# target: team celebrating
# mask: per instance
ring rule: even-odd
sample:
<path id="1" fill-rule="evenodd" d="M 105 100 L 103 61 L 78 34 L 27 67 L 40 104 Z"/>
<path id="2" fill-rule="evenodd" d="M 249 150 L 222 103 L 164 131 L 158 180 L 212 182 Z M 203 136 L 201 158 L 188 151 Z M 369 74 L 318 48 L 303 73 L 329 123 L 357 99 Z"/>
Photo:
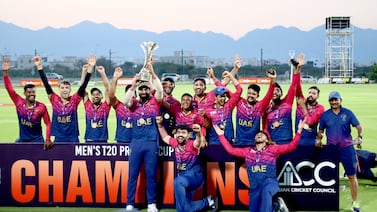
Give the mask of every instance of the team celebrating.
<path id="1" fill-rule="evenodd" d="M 84 142 L 108 143 L 108 118 L 112 107 L 116 112 L 116 128 L 115 139 L 117 143 L 129 143 L 130 148 L 126 211 L 137 211 L 135 201 L 137 180 L 142 166 L 144 166 L 147 182 L 146 191 L 148 212 L 157 212 L 157 181 L 158 149 L 161 142 L 174 148 L 177 174 L 174 180 L 174 197 L 177 211 L 187 211 L 218 210 L 218 201 L 216 197 L 210 196 L 193 201 L 194 194 L 203 184 L 205 179 L 199 158 L 202 150 L 211 145 L 222 145 L 229 154 L 245 160 L 250 187 L 249 194 L 249 211 L 261 212 L 289 211 L 282 197 L 278 197 L 279 185 L 276 173 L 276 161 L 279 156 L 293 151 L 299 145 L 322 147 L 322 139 L 326 134 L 326 145 L 337 146 L 339 157 L 349 181 L 352 201 L 352 211 L 357 212 L 362 211 L 358 202 L 358 181 L 356 176 L 358 167 L 358 163 L 354 146 L 355 141 L 361 145 L 363 132 L 359 121 L 351 110 L 343 107 L 340 93 L 336 91 L 331 92 L 328 97 L 330 107 L 327 111 L 318 101 L 320 90 L 317 86 L 310 86 L 305 99 L 301 84 L 301 69 L 305 63 L 304 54 L 290 60 L 293 69 L 292 81 L 285 95 L 281 87 L 276 81 L 276 70 L 270 70 L 265 73 L 270 80 L 269 88 L 264 97 L 259 100 L 260 86 L 256 84 L 250 84 L 247 88 L 246 97 L 242 97 L 243 88 L 235 77 L 241 67 L 241 59 L 236 55 L 234 62 L 234 68 L 230 71 L 223 71 L 221 80 L 217 79 L 212 68 L 207 68 L 207 74 L 217 87 L 210 91 L 206 91 L 206 80 L 202 78 L 195 78 L 193 84 L 194 94 L 184 93 L 179 100 L 172 95 L 176 84 L 172 78 L 166 78 L 161 81 L 154 71 L 152 60 L 148 60 L 145 66 L 149 74 L 149 80 L 143 80 L 141 74 L 136 74 L 130 85 L 126 86 L 123 97 L 116 96 L 117 83 L 123 72 L 121 68 L 117 66 L 110 83 L 103 66 L 96 66 L 96 55 L 90 55 L 82 69 L 82 74 L 79 89 L 71 95 L 71 83 L 64 80 L 59 82 L 58 93 L 54 92 L 44 72 L 41 57 L 35 56 L 33 61 L 42 81 L 52 107 L 52 115 L 51 119 L 45 104 L 36 100 L 36 90 L 34 84 L 25 84 L 24 89 L 24 98 L 15 92 L 8 72 L 11 68 L 10 59 L 4 58 L 2 65 L 4 84 L 7 91 L 16 108 L 19 125 L 19 137 L 15 142 L 42 142 L 46 151 L 60 142 L 79 143 L 78 106 L 83 100 L 86 122 Z M 91 88 L 89 97 L 86 88 L 94 71 L 98 71 L 104 86 L 104 94 L 97 87 Z M 356 139 L 352 138 L 351 127 L 355 127 L 358 135 Z M 296 100 L 295 120 L 292 120 L 293 104 Z M 45 125 L 46 136 L 42 135 L 42 118 Z M 232 84 L 234 92 L 228 88 L 228 84 Z"/>

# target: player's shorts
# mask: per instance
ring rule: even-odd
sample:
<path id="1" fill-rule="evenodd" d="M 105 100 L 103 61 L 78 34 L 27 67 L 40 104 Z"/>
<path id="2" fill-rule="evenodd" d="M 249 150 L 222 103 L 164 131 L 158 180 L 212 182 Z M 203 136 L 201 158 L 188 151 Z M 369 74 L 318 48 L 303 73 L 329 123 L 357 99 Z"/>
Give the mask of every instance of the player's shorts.
<path id="1" fill-rule="evenodd" d="M 351 176 L 357 174 L 357 166 L 358 162 L 357 161 L 357 157 L 355 149 L 353 145 L 343 148 L 340 149 L 340 160 L 342 163 L 345 170 L 345 174 L 348 176 Z"/>

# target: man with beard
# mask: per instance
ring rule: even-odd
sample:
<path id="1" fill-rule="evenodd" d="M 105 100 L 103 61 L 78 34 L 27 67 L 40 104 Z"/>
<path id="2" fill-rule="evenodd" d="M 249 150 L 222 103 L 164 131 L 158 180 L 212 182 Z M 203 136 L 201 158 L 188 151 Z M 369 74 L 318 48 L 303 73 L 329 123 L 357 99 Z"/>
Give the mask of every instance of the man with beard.
<path id="1" fill-rule="evenodd" d="M 241 98 L 237 105 L 236 122 L 236 140 L 235 144 L 239 144 L 244 145 L 254 144 L 250 137 L 253 138 L 256 134 L 260 130 L 261 124 L 260 125 L 261 118 L 268 107 L 272 97 L 275 86 L 276 78 L 276 73 L 274 70 L 273 74 L 267 72 L 267 75 L 270 79 L 270 85 L 268 90 L 265 96 L 261 101 L 256 101 L 259 96 L 260 88 L 257 84 L 252 84 L 248 86 L 247 95 L 246 99 Z"/>
<path id="2" fill-rule="evenodd" d="M 51 123 L 50 119 L 49 114 L 46 107 L 43 103 L 36 101 L 36 92 L 35 85 L 31 84 L 26 84 L 24 87 L 24 93 L 25 99 L 16 93 L 12 85 L 8 72 L 11 68 L 10 63 L 10 59 L 6 58 L 2 62 L 3 78 L 5 87 L 9 95 L 16 107 L 18 117 L 19 125 L 19 137 L 15 142 L 44 142 L 44 148 L 48 149 L 52 148 L 53 144 L 50 138 Z M 44 140 L 42 133 L 42 128 L 41 123 L 42 117 L 46 127 L 46 140 Z"/>
<path id="3" fill-rule="evenodd" d="M 102 91 L 97 88 L 92 88 L 90 91 L 92 99 L 90 100 L 87 94 L 84 97 L 84 106 L 86 114 L 86 128 L 84 140 L 87 142 L 106 143 L 108 139 L 108 126 L 107 122 L 109 114 L 111 107 L 109 95 L 110 84 L 106 75 L 105 70 L 103 66 L 96 66 L 96 70 L 100 75 L 102 79 L 105 89 L 105 102 L 102 102 L 103 96 Z"/>
<path id="4" fill-rule="evenodd" d="M 322 141 L 324 130 L 326 130 L 327 145 L 335 146 L 339 149 L 340 160 L 343 165 L 344 169 L 349 181 L 352 201 L 352 210 L 355 212 L 359 212 L 361 211 L 359 203 L 357 202 L 358 194 L 358 182 L 357 178 L 358 164 L 357 157 L 351 133 L 351 126 L 355 127 L 358 135 L 355 140 L 357 144 L 361 144 L 362 142 L 363 129 L 358 120 L 351 110 L 350 110 L 341 106 L 342 99 L 338 91 L 332 91 L 329 95 L 328 100 L 330 105 L 330 109 L 326 110 L 322 115 L 320 119 L 316 145 L 318 147 L 322 147 Z"/>
<path id="5" fill-rule="evenodd" d="M 55 137 L 54 142 L 79 142 L 79 132 L 77 112 L 77 108 L 82 98 L 84 98 L 85 92 L 86 87 L 89 81 L 95 65 L 96 63 L 96 59 L 95 55 L 90 55 L 87 61 L 87 64 L 83 66 L 84 72 L 86 73 L 83 82 L 76 93 L 71 96 L 70 94 L 71 90 L 71 86 L 69 82 L 64 80 L 59 82 L 59 92 L 60 96 L 53 91 L 44 71 L 41 58 L 37 56 L 33 58 L 34 63 L 38 71 L 45 88 L 47 94 L 52 106 L 53 115 L 52 116 L 52 126 L 51 135 Z"/>
<path id="6" fill-rule="evenodd" d="M 282 90 L 279 84 L 275 83 L 276 87 L 274 88 L 274 92 L 271 103 L 263 116 L 262 125 L 265 132 L 269 133 L 271 140 L 279 144 L 285 144 L 291 141 L 293 133 L 292 128 L 292 107 L 294 99 L 296 94 L 296 90 L 297 84 L 300 79 L 300 76 L 297 71 L 297 67 L 296 66 L 293 75 L 291 84 L 285 97 L 282 100 L 281 98 L 283 94 Z"/>
<path id="7" fill-rule="evenodd" d="M 127 203 L 126 211 L 130 211 L 134 210 L 135 205 L 136 185 L 141 167 L 144 162 L 147 181 L 147 194 L 148 212 L 157 212 L 158 210 L 156 206 L 157 184 L 158 145 L 159 135 L 156 124 L 156 118 L 159 114 L 161 104 L 163 96 L 163 89 L 160 81 L 154 71 L 150 60 L 148 61 L 146 69 L 147 68 L 151 77 L 151 82 L 157 91 L 152 96 L 151 93 L 149 82 L 140 82 L 140 74 L 137 74 L 132 81 L 132 87 L 126 92 L 124 104 L 131 110 L 132 130 L 132 136 L 130 144 L 129 169 L 129 173 L 127 193 L 128 202 Z M 138 95 L 140 99 L 133 98 L 133 96 L 137 87 L 138 87 Z"/>
<path id="8" fill-rule="evenodd" d="M 226 138 L 222 129 L 218 126 L 214 124 L 214 128 L 219 138 L 221 143 L 227 152 L 232 155 L 240 158 L 245 159 L 248 178 L 250 186 L 249 193 L 249 211 L 254 212 L 288 211 L 288 209 L 281 197 L 274 199 L 275 194 L 279 191 L 279 183 L 276 174 L 276 161 L 279 156 L 293 151 L 298 145 L 302 130 L 305 120 L 299 122 L 299 123 L 297 132 L 293 140 L 287 144 L 280 145 L 272 144 L 267 133 L 263 131 L 259 131 L 254 138 L 255 146 L 242 147 L 242 148 L 233 147 Z"/>
<path id="9" fill-rule="evenodd" d="M 168 77 L 164 79 L 163 78 L 162 84 L 164 95 L 162 106 L 160 109 L 160 113 L 163 118 L 163 124 L 169 135 L 173 136 L 173 130 L 176 124 L 176 121 L 174 115 L 170 112 L 168 111 L 173 107 L 180 108 L 180 103 L 177 99 L 173 97 L 172 93 L 175 87 L 175 83 L 173 79 Z"/>
<path id="10" fill-rule="evenodd" d="M 192 201 L 195 191 L 199 189 L 204 183 L 204 176 L 198 155 L 199 150 L 201 146 L 201 130 L 199 125 L 195 124 L 191 128 L 197 135 L 195 140 L 191 140 L 189 134 L 190 128 L 186 125 L 178 125 L 176 128 L 175 138 L 169 136 L 162 124 L 162 117 L 160 116 L 156 118 L 159 132 L 164 142 L 174 148 L 175 152 L 175 159 L 177 171 L 177 175 L 174 180 L 174 193 L 176 204 L 176 211 L 183 212 L 200 211 L 209 208 L 213 211 L 217 211 L 217 201 L 211 196 L 198 200 Z"/>
<path id="11" fill-rule="evenodd" d="M 238 81 L 234 77 L 229 71 L 224 71 L 222 75 L 225 79 L 229 77 L 236 89 L 235 93 L 230 93 L 227 88 L 218 86 L 214 90 L 215 101 L 211 108 L 207 108 L 205 114 L 211 121 L 213 125 L 218 125 L 222 127 L 225 131 L 225 137 L 229 140 L 233 141 L 234 137 L 234 130 L 232 117 L 233 109 L 237 104 L 240 98 L 242 92 L 242 88 Z M 208 136 L 207 137 L 209 145 L 213 143 L 219 144 L 219 140 L 217 135 L 212 126 L 209 130 Z M 227 102 L 228 95 L 231 96 Z"/>
<path id="12" fill-rule="evenodd" d="M 320 117 L 324 111 L 324 106 L 318 103 L 317 100 L 319 97 L 320 89 L 316 86 L 311 86 L 308 90 L 308 95 L 306 99 L 305 98 L 302 91 L 301 80 L 299 80 L 297 85 L 296 94 L 296 100 L 297 104 L 296 109 L 296 130 L 299 120 L 306 118 L 306 123 L 304 127 L 299 145 L 311 145 L 311 146 L 315 145 L 316 140 L 317 136 L 317 129 Z M 305 64 L 304 55 L 300 55 L 296 61 L 297 65 L 297 71 L 300 76 L 302 66 Z"/>

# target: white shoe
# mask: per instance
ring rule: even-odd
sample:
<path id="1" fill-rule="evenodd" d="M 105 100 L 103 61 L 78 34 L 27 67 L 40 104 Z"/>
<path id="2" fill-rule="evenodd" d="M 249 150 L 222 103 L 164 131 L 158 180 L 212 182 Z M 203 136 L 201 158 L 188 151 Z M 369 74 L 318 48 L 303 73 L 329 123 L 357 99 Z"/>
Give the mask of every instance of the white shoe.
<path id="1" fill-rule="evenodd" d="M 277 200 L 279 204 L 279 211 L 282 212 L 289 212 L 289 210 L 284 201 L 283 198 L 279 197 L 278 196 Z"/>
<path id="2" fill-rule="evenodd" d="M 132 205 L 127 205 L 126 207 L 126 211 L 134 211 L 134 206 Z"/>
<path id="3" fill-rule="evenodd" d="M 158 212 L 158 210 L 155 203 L 151 203 L 153 204 L 148 204 L 148 207 L 147 212 Z"/>

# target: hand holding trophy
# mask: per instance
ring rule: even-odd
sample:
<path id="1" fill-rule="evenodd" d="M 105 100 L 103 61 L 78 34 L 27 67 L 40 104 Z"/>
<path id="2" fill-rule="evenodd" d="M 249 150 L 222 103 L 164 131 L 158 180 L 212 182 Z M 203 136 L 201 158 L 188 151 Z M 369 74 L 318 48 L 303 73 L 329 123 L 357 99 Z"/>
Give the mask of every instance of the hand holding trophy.
<path id="1" fill-rule="evenodd" d="M 145 82 L 149 81 L 150 75 L 149 76 L 149 72 L 146 68 L 148 63 L 152 58 L 153 54 L 153 52 L 159 47 L 157 43 L 150 41 L 148 42 L 144 42 L 140 45 L 144 52 L 145 58 L 144 64 L 142 68 L 139 73 L 140 73 L 140 80 Z"/>

